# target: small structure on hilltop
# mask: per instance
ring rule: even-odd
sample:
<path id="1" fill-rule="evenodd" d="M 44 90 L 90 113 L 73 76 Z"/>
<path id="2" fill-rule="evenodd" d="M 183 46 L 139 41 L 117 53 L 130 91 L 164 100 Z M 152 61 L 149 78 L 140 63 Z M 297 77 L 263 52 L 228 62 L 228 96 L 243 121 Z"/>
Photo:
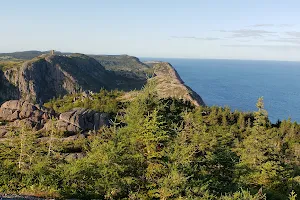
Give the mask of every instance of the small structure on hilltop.
<path id="1" fill-rule="evenodd" d="M 50 50 L 50 55 L 54 55 L 55 51 L 56 50 Z"/>

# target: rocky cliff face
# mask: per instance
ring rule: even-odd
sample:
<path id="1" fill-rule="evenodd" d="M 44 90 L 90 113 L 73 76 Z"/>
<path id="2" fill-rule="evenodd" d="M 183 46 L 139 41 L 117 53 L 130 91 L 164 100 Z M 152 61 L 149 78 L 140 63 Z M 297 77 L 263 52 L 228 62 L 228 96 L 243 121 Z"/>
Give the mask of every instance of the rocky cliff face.
<path id="1" fill-rule="evenodd" d="M 106 71 L 102 65 L 101 65 L 95 60 L 87 56 L 79 54 L 74 55 L 68 56 L 51 55 L 41 56 L 29 61 L 24 62 L 21 67 L 8 69 L 4 71 L 4 75 L 7 80 L 18 89 L 21 95 L 22 99 L 32 102 L 41 103 L 60 95 L 70 94 L 85 90 L 99 91 L 102 87 L 108 89 L 115 87 L 115 79 L 113 78 L 114 74 Z"/>
<path id="2" fill-rule="evenodd" d="M 8 81 L 3 71 L 0 70 L 0 102 L 2 102 L 6 100 L 13 99 L 18 99 L 20 98 L 20 94 L 19 90 L 15 85 Z"/>
<path id="3" fill-rule="evenodd" d="M 170 63 L 162 62 L 148 62 L 147 64 L 151 65 L 153 67 L 154 71 L 154 77 L 150 78 L 147 82 L 153 82 L 155 86 L 155 89 L 160 97 L 162 98 L 173 97 L 185 100 L 191 101 L 194 105 L 198 106 L 202 105 L 203 107 L 205 104 L 201 97 L 195 92 L 190 88 L 184 84 L 184 83 L 178 74 L 176 70 L 172 67 Z"/>
<path id="4" fill-rule="evenodd" d="M 0 90 L 1 88 L 0 98 L 1 102 L 12 99 L 19 99 L 20 97 L 25 100 L 35 103 L 43 103 L 55 97 L 62 96 L 66 94 L 71 94 L 88 90 L 95 92 L 97 92 L 102 88 L 109 90 L 114 89 L 118 89 L 126 91 L 137 89 L 141 89 L 146 82 L 146 76 L 144 71 L 150 67 L 129 56 L 101 56 L 96 58 L 99 59 L 104 58 L 105 67 L 100 64 L 99 61 L 91 57 L 81 54 L 57 55 L 50 55 L 44 54 L 29 60 L 25 61 L 17 66 L 4 67 L 5 70 L 2 70 L 0 76 Z M 132 71 L 130 71 L 130 66 L 132 66 Z M 127 59 L 129 63 L 125 64 Z"/>
<path id="5" fill-rule="evenodd" d="M 148 82 L 155 82 L 157 92 L 161 98 L 170 97 L 175 97 L 190 101 L 196 105 L 205 105 L 200 96 L 183 83 L 176 71 L 169 63 L 159 62 L 151 62 L 143 63 L 134 57 L 125 55 L 115 56 L 93 55 L 94 58 L 81 54 L 71 54 L 63 55 L 60 53 L 56 55 L 43 54 L 30 60 L 24 61 L 17 58 L 22 57 L 22 53 L 20 51 L 15 58 L 15 54 L 9 54 L 14 59 L 17 59 L 16 65 L 10 63 L 8 66 L 1 66 L 2 70 L 0 74 L 0 98 L 1 102 L 11 99 L 22 99 L 34 103 L 41 104 L 55 97 L 62 96 L 87 90 L 98 92 L 102 87 L 108 90 L 115 89 L 130 91 L 136 89 L 140 89 Z M 25 57 L 31 56 L 32 52 L 25 52 Z M 154 77 L 147 79 L 150 74 L 154 74 Z M 35 54 L 43 52 L 33 52 Z"/>

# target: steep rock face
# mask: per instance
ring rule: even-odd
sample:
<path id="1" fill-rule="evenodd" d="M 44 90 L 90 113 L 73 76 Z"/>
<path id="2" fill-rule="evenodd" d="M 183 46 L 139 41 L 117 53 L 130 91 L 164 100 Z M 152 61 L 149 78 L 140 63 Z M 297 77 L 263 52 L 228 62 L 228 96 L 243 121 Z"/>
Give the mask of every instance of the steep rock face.
<path id="1" fill-rule="evenodd" d="M 146 83 L 155 82 L 157 91 L 160 97 L 173 97 L 180 98 L 191 101 L 196 105 L 205 105 L 200 96 L 187 86 L 183 82 L 175 70 L 169 63 L 159 62 L 150 62 L 144 63 L 140 62 L 138 58 L 126 55 L 117 55 L 113 56 L 101 55 L 91 55 L 91 57 L 81 54 L 65 54 L 59 53 L 59 55 L 42 55 L 25 62 L 17 60 L 15 67 L 5 66 L 2 68 L 3 72 L 0 76 L 0 101 L 11 99 L 17 99 L 20 97 L 27 101 L 40 104 L 45 102 L 54 97 L 80 92 L 87 90 L 97 92 L 102 88 L 109 89 L 118 89 L 126 91 L 130 91 L 136 89 L 141 89 Z M 9 54 L 3 56 L 10 56 L 15 59 L 20 58 L 25 58 L 41 54 L 43 52 L 32 52 L 20 52 Z M 147 78 L 155 74 L 151 79 Z"/>
<path id="2" fill-rule="evenodd" d="M 154 70 L 154 77 L 153 77 L 148 80 L 149 84 L 150 82 L 154 83 L 155 87 L 155 89 L 160 97 L 162 98 L 173 97 L 182 99 L 190 101 L 197 106 L 201 106 L 199 105 L 205 106 L 205 104 L 201 97 L 195 92 L 192 89 L 185 85 L 175 69 L 173 68 L 171 64 L 164 62 L 148 62 L 148 64 L 152 65 Z"/>
<path id="3" fill-rule="evenodd" d="M 19 68 L 14 68 L 4 71 L 4 75 L 6 79 L 18 88 L 22 98 L 27 101 L 33 102 L 42 103 L 54 97 L 86 90 L 99 91 L 102 87 L 109 89 L 114 87 L 114 79 L 109 78 L 114 76 L 114 74 L 108 72 L 94 59 L 81 54 L 75 54 L 70 56 L 60 56 L 56 55 L 48 56 L 41 56 L 26 62 Z"/>
<path id="4" fill-rule="evenodd" d="M 0 102 L 1 102 L 12 99 L 19 99 L 20 97 L 20 93 L 18 88 L 14 85 L 8 81 L 3 72 L 3 71 L 0 70 Z"/>
<path id="5" fill-rule="evenodd" d="M 42 58 L 32 62 L 29 61 L 24 63 L 20 69 L 10 69 L 4 72 L 7 79 L 11 82 L 18 87 L 21 94 L 22 99 L 32 102 L 42 102 L 58 95 L 55 94 L 59 94 L 63 95 L 67 93 L 67 89 L 70 93 L 75 92 L 73 85 L 75 84 L 75 80 L 71 79 L 62 72 L 58 67 L 51 65 L 51 63 L 47 62 L 45 58 Z"/>

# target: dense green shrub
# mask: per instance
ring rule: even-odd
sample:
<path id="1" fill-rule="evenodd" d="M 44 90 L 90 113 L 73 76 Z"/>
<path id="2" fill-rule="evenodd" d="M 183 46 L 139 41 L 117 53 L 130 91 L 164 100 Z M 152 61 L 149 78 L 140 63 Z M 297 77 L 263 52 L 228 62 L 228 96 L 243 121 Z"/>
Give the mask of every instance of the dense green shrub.
<path id="1" fill-rule="evenodd" d="M 49 151 L 50 140 L 45 143 L 37 142 L 31 130 L 25 130 L 13 135 L 0 145 L 0 192 L 32 194 L 43 196 L 67 198 L 130 199 L 207 199 L 236 200 L 297 199 L 296 193 L 300 194 L 300 125 L 289 120 L 272 125 L 269 121 L 261 98 L 258 102 L 258 112 L 252 113 L 232 112 L 229 108 L 211 107 L 194 107 L 188 102 L 176 99 L 158 99 L 156 93 L 145 87 L 143 92 L 127 105 L 123 112 L 118 114 L 114 125 L 102 129 L 79 142 L 67 143 L 52 142 L 50 155 Z M 87 105 L 83 102 L 73 102 L 73 98 L 78 96 L 69 96 L 51 102 L 46 105 L 53 108 L 58 112 L 62 112 L 76 105 L 117 114 L 120 108 L 117 100 L 118 92 L 108 92 L 103 90 L 98 94 L 93 95 L 94 100 Z M 65 159 L 62 155 L 66 152 L 71 153 L 70 145 L 80 149 L 85 156 L 79 159 Z M 22 155 L 29 153 L 30 157 L 22 156 L 22 165 L 18 165 L 22 148 Z"/>

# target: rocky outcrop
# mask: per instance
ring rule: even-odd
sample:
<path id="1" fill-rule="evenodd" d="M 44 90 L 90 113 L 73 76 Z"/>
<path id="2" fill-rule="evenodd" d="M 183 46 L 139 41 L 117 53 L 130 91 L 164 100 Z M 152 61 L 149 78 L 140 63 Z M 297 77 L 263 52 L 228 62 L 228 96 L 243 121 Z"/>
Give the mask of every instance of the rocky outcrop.
<path id="1" fill-rule="evenodd" d="M 80 54 L 74 54 L 69 56 L 55 55 L 43 55 L 23 63 L 21 67 L 14 67 L 4 71 L 4 75 L 9 82 L 17 87 L 21 95 L 22 99 L 32 102 L 41 103 L 58 96 L 62 96 L 66 94 L 70 94 L 85 90 L 99 91 L 103 87 L 110 90 L 110 86 L 114 87 L 114 78 L 111 78 L 114 74 L 107 72 L 103 66 L 93 58 Z"/>
<path id="2" fill-rule="evenodd" d="M 10 130 L 16 127 L 24 127 L 31 128 L 34 130 L 42 130 L 47 131 L 53 129 L 62 132 L 76 133 L 83 132 L 91 130 L 98 130 L 105 125 L 109 125 L 109 119 L 108 114 L 104 113 L 97 112 L 89 109 L 79 108 L 75 108 L 67 112 L 62 113 L 59 115 L 57 115 L 52 111 L 25 101 L 21 100 L 12 100 L 6 102 L 1 105 L 0 110 L 0 118 L 1 122 L 0 127 L 0 137 L 3 137 Z M 51 118 L 55 118 L 54 123 L 52 122 Z"/>
<path id="3" fill-rule="evenodd" d="M 177 72 L 172 66 L 170 63 L 162 62 L 146 62 L 153 67 L 154 71 L 154 76 L 148 80 L 148 83 L 154 83 L 155 89 L 157 92 L 160 98 L 164 98 L 173 97 L 189 101 L 191 101 L 194 105 L 198 106 L 202 105 L 203 107 L 205 104 L 201 97 L 195 92 L 190 88 L 184 84 L 183 80 L 180 77 Z"/>
<path id="4" fill-rule="evenodd" d="M 31 122 L 36 125 L 43 124 L 49 119 L 51 118 L 52 113 L 48 111 L 43 108 L 25 101 L 19 100 L 13 100 L 5 102 L 1 105 L 0 110 L 0 119 L 11 122 L 15 122 L 19 120 L 26 120 Z"/>
<path id="5" fill-rule="evenodd" d="M 44 125 L 54 114 L 54 113 L 50 111 L 38 106 L 25 101 L 19 100 L 13 100 L 5 102 L 1 105 L 0 110 L 0 120 L 2 121 L 0 125 L 0 137 L 4 137 L 8 131 L 15 128 L 13 127 L 24 127 L 31 128 L 34 130 L 40 130 Z"/>
<path id="6" fill-rule="evenodd" d="M 101 127 L 105 125 L 109 125 L 108 116 L 108 114 L 104 113 L 97 112 L 89 109 L 79 108 L 75 108 L 67 112 L 63 113 L 60 114 L 58 120 L 55 125 L 55 126 L 59 131 L 66 132 L 70 132 L 75 133 L 84 131 L 95 130 L 99 130 L 100 128 Z M 51 125 L 49 122 L 46 126 L 46 129 L 49 129 Z"/>

